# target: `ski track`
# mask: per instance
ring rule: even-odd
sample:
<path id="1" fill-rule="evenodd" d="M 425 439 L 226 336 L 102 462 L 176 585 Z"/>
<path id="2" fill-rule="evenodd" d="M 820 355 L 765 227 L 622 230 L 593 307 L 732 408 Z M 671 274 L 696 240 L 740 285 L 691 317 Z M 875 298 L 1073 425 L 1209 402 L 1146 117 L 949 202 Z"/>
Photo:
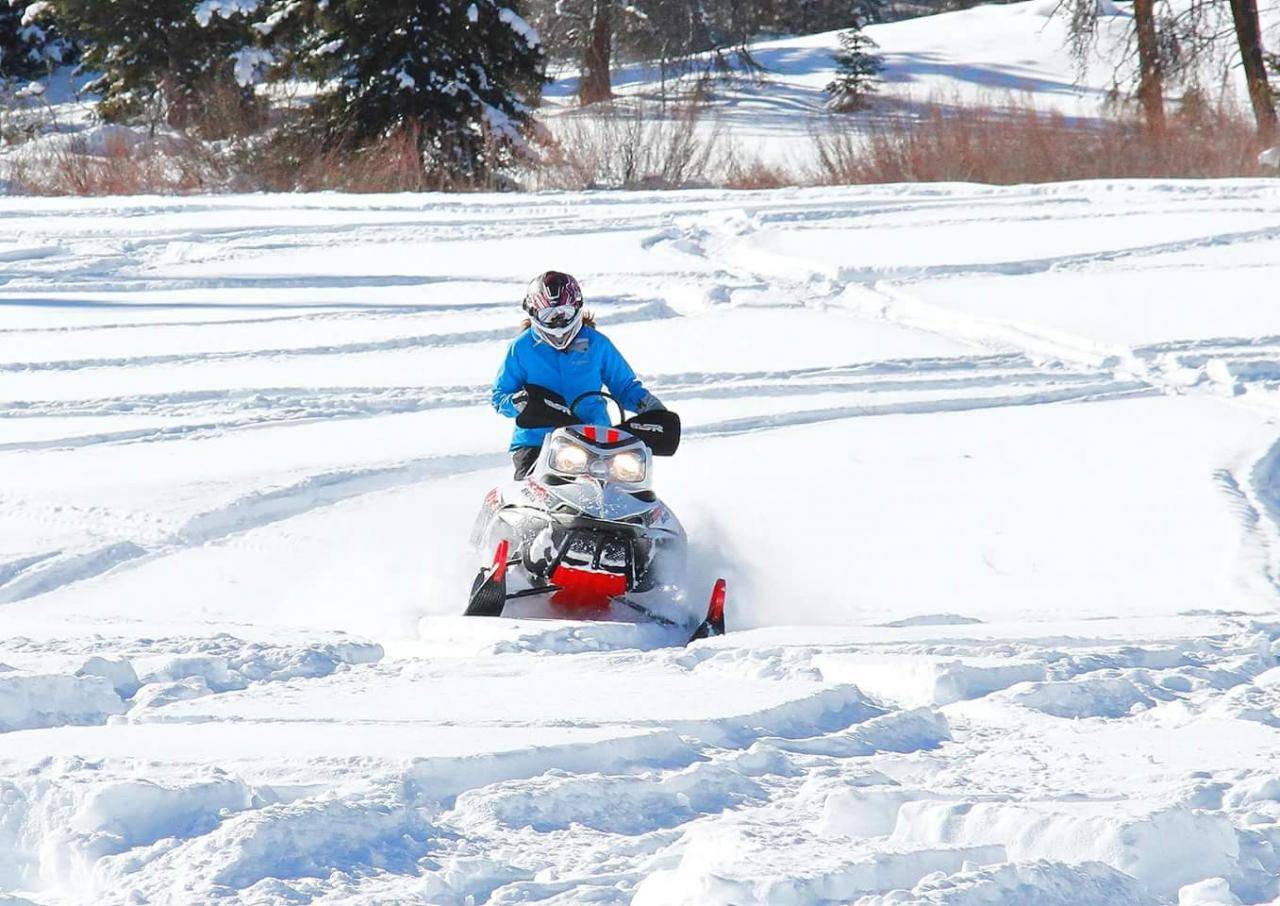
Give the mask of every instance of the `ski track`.
<path id="1" fill-rule="evenodd" d="M 789 373 L 752 372 L 658 376 L 650 383 L 671 400 L 760 399 L 840 395 L 931 394 L 935 396 L 909 402 L 822 410 L 808 414 L 816 421 L 829 420 L 839 414 L 860 415 L 924 413 L 1074 399 L 1081 400 L 1111 398 L 1145 389 L 1145 385 L 1111 381 L 1105 373 L 1046 372 L 1029 369 L 986 371 L 971 360 L 959 359 L 947 364 L 923 362 L 914 371 L 910 363 L 902 363 L 902 378 L 882 377 L 898 370 L 895 362 L 827 369 L 799 369 Z M 209 415 L 219 410 L 244 417 L 60 437 L 37 441 L 0 443 L 0 453 L 71 449 L 102 444 L 144 443 L 215 438 L 232 431 L 312 423 L 318 420 L 356 419 L 486 405 L 491 391 L 487 385 L 426 391 L 419 388 L 337 388 L 321 392 L 289 388 L 267 388 L 245 391 L 216 391 L 79 401 L 17 401 L 0 405 L 0 420 L 65 416 L 112 417 L 123 413 L 171 418 Z M 1044 393 L 998 394 L 977 398 L 936 396 L 970 390 L 1008 390 L 1046 386 Z M 716 425 L 692 426 L 690 434 L 716 434 Z M 853 380 L 840 380 L 843 375 L 866 375 Z"/>
<path id="2" fill-rule="evenodd" d="M 260 349 L 216 353 L 178 354 L 39 362 L 16 362 L 0 364 L 0 371 L 29 372 L 114 368 L 138 368 L 160 365 L 182 365 L 229 362 L 249 358 L 274 358 L 296 356 L 320 356 L 345 355 L 458 346 L 504 340 L 510 337 L 510 328 L 400 337 L 387 340 L 292 348 Z M 668 318 L 674 315 L 664 303 L 656 301 L 638 307 L 611 312 L 610 319 L 620 323 Z"/>
<path id="3" fill-rule="evenodd" d="M 1280 621 L 1270 612 L 1197 611 L 1146 627 L 1106 619 L 1005 630 L 944 608 L 936 614 L 779 640 L 763 629 L 678 649 L 656 648 L 633 626 L 506 626 L 462 651 L 398 650 L 319 628 L 264 642 L 258 628 L 143 636 L 103 615 L 93 632 L 0 633 L 0 903 L 213 903 L 755 903 L 916 902 L 1173 903 L 1185 885 L 1218 878 L 1248 904 L 1280 897 L 1280 781 L 1264 759 L 1202 771 L 1101 776 L 1082 794 L 1070 759 L 1053 750 L 1110 734 L 1152 763 L 1178 745 L 1156 739 L 1171 728 L 1280 729 Z M 382 274 L 179 277 L 163 273 L 165 251 L 174 243 L 215 244 L 200 265 L 295 252 L 453 239 L 513 240 L 553 228 L 561 238 L 623 232 L 646 254 L 675 260 L 661 279 L 705 286 L 711 299 L 767 288 L 786 306 L 806 306 L 967 344 L 972 354 L 902 357 L 757 371 L 725 369 L 663 373 L 651 382 L 667 401 L 759 401 L 756 413 L 686 422 L 690 444 L 843 420 L 1191 396 L 1259 412 L 1275 430 L 1203 480 L 1215 487 L 1259 564 L 1257 582 L 1280 594 L 1280 334 L 1170 340 L 1120 346 L 1034 324 L 981 318 L 920 301 L 911 288 L 940 279 L 1162 268 L 1173 257 L 1276 241 L 1278 226 L 1100 250 L 928 266 L 843 266 L 821 273 L 802 260 L 754 255 L 733 245 L 763 228 L 876 230 L 886 223 L 1019 225 L 1069 215 L 1109 223 L 1129 216 L 1077 185 L 1035 188 L 936 187 L 848 190 L 832 201 L 809 191 L 532 197 L 519 216 L 498 196 L 424 202 L 304 198 L 336 223 L 226 226 L 223 217 L 270 218 L 257 200 L 86 202 L 72 217 L 39 201 L 0 207 L 0 219 L 20 227 L 22 248 L 0 255 L 0 310 L 40 319 L 0 326 L 0 336 L 146 332 L 173 327 L 264 326 L 261 348 L 0 362 L 0 375 L 23 375 L 29 399 L 0 398 L 1 456 L 92 455 L 101 448 L 161 443 L 192 451 L 200 441 L 330 420 L 391 419 L 484 405 L 489 388 L 473 384 L 188 389 L 180 381 L 194 367 L 463 347 L 506 338 L 504 328 L 405 333 L 388 339 L 286 347 L 266 342 L 290 324 L 495 313 L 507 304 L 464 299 L 444 305 L 275 304 L 274 290 L 431 288 L 478 277 Z M 191 512 L 161 538 L 111 537 L 20 552 L 0 562 L 0 608 L 105 587 L 125 571 L 387 491 L 505 466 L 503 451 L 351 463 L 336 449 L 331 464 Z M 521 683 L 563 673 L 589 698 L 593 684 L 631 677 L 666 705 L 657 716 L 546 713 L 454 715 L 435 687 L 481 680 L 518 697 Z M 1280 198 L 1269 185 L 1116 184 L 1111 189 L 1146 214 L 1280 214 Z M 520 732 L 489 751 L 419 756 L 395 751 L 403 733 Z M 163 418 L 164 425 L 23 439 L 28 420 L 127 416 Z M 98 734 L 125 753 L 6 750 L 3 740 L 51 732 Z M 698 315 L 659 299 L 613 297 L 609 322 L 672 322 Z M 97 396 L 101 373 L 151 368 L 170 384 L 153 392 Z M 711 683 L 741 684 L 779 694 L 770 706 L 699 695 Z M 202 289 L 235 294 L 235 303 L 147 303 L 145 294 Z M 246 740 L 216 766 L 182 749 L 177 733 L 198 733 L 213 748 Z M 273 756 L 273 741 L 319 729 L 320 749 L 299 758 Z M 45 378 L 82 380 L 83 391 L 65 400 L 27 390 Z M 335 741 L 350 728 L 373 741 L 353 755 Z M 378 716 L 399 695 L 423 716 Z M 139 294 L 140 302 L 76 299 L 73 293 Z M 208 229 L 153 221 L 216 216 Z M 155 321 L 126 319 L 150 307 L 170 312 Z M 712 269 L 680 270 L 682 256 Z M 42 234 L 40 216 L 64 218 Z"/>
<path id="4" fill-rule="evenodd" d="M 180 528 L 157 544 L 147 545 L 123 540 L 85 551 L 51 553 L 0 567 L 0 604 L 23 600 L 89 579 L 116 568 L 221 540 L 355 497 L 506 464 L 507 458 L 503 453 L 427 457 L 382 467 L 342 470 L 311 475 L 285 487 L 253 492 L 218 508 L 191 516 Z"/>

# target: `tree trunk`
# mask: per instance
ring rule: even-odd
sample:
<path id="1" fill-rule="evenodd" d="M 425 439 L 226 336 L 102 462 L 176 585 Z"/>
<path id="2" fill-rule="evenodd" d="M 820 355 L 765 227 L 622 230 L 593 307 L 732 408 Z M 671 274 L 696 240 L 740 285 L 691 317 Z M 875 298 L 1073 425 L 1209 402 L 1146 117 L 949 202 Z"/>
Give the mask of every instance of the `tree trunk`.
<path id="1" fill-rule="evenodd" d="M 1157 135 L 1165 132 L 1165 119 L 1162 76 L 1154 14 L 1154 0 L 1134 0 L 1133 8 L 1137 33 L 1140 70 L 1140 77 L 1138 93 L 1149 131 Z"/>
<path id="2" fill-rule="evenodd" d="M 1231 7 L 1238 41 L 1259 137 L 1264 144 L 1269 144 L 1275 139 L 1277 131 L 1277 115 L 1265 65 L 1257 4 L 1256 0 L 1231 0 Z"/>
<path id="3" fill-rule="evenodd" d="M 758 20 L 756 24 L 758 28 L 762 28 L 767 30 L 771 30 L 775 27 L 776 21 L 776 13 L 774 0 L 760 0 L 757 4 L 757 10 Z"/>
<path id="4" fill-rule="evenodd" d="M 610 100 L 612 96 L 610 71 L 612 34 L 611 7 L 613 0 L 595 0 L 591 28 L 584 53 L 582 73 L 579 89 L 579 101 L 582 106 Z"/>
<path id="5" fill-rule="evenodd" d="M 715 43 L 712 38 L 704 16 L 704 12 L 699 3 L 690 3 L 688 9 L 688 26 L 689 44 L 685 51 L 697 53 L 713 48 Z"/>

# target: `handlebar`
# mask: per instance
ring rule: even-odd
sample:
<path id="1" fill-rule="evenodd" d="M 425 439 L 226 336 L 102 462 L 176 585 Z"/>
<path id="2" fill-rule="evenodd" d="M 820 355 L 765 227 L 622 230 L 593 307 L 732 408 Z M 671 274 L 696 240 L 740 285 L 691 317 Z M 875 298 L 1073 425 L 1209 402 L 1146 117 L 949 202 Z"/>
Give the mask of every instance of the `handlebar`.
<path id="1" fill-rule="evenodd" d="M 681 433 L 681 423 L 678 415 L 668 410 L 653 411 L 626 418 L 626 411 L 620 401 L 605 391 L 586 391 L 567 404 L 559 394 L 537 385 L 527 385 L 528 400 L 524 408 L 516 417 L 517 425 L 524 428 L 559 428 L 579 424 L 581 420 L 576 413 L 576 408 L 583 400 L 597 396 L 612 402 L 619 408 L 620 420 L 616 427 L 625 430 L 641 439 L 655 455 L 669 456 L 674 454 L 679 445 Z"/>
<path id="2" fill-rule="evenodd" d="M 617 406 L 619 411 L 620 421 L 625 421 L 626 415 L 626 410 L 618 400 L 610 394 L 603 391 L 586 391 L 578 396 L 570 403 L 569 407 L 576 417 L 576 409 L 578 405 L 582 400 L 593 397 L 599 397 L 612 402 Z"/>

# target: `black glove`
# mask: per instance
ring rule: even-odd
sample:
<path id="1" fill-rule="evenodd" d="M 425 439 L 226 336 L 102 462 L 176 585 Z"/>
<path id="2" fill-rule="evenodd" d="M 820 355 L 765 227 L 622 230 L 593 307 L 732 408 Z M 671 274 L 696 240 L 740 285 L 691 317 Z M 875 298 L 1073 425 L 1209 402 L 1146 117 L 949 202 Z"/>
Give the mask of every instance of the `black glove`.
<path id="1" fill-rule="evenodd" d="M 654 411 L 666 411 L 666 408 L 658 398 L 651 393 L 646 391 L 645 395 L 639 402 L 637 412 L 641 414 Z"/>
<path id="2" fill-rule="evenodd" d="M 528 428 L 558 427 L 575 424 L 578 420 L 573 414 L 569 405 L 562 396 L 544 387 L 530 383 L 512 396 L 512 403 L 517 409 L 516 421 L 518 426 Z"/>

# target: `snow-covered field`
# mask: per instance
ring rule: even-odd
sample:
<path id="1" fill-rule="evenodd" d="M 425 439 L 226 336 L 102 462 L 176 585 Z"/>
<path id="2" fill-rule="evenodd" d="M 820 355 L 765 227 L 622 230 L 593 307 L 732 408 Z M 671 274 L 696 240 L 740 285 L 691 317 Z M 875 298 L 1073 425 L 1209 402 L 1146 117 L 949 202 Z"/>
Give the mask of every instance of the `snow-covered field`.
<path id="1" fill-rule="evenodd" d="M 948 185 L 737 193 L 0 200 L 0 904 L 210 903 L 1065 904 L 1272 902 L 1280 893 L 1280 182 L 1078 184 L 1000 189 Z M 688 427 L 684 449 L 658 466 L 657 488 L 690 528 L 698 570 L 730 579 L 730 635 L 681 649 L 634 625 L 463 620 L 467 529 L 484 492 L 507 473 L 506 424 L 485 402 L 527 278 L 548 266 L 577 273 L 604 328 Z"/>

